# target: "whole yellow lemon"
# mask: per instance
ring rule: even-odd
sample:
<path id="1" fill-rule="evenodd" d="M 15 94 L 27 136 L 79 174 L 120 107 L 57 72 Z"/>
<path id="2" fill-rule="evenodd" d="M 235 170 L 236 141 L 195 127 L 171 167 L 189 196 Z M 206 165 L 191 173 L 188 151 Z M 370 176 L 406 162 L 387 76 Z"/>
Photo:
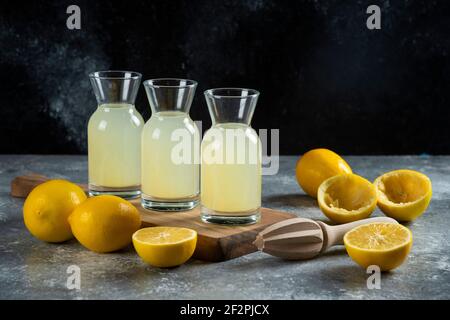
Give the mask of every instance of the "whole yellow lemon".
<path id="1" fill-rule="evenodd" d="M 296 165 L 296 178 L 301 188 L 310 196 L 316 198 L 317 196 L 318 189 L 322 182 L 335 175 L 347 173 L 352 173 L 352 170 L 345 160 L 331 150 L 319 148 L 311 150 L 304 154 L 298 161 Z"/>
<path id="2" fill-rule="evenodd" d="M 131 243 L 133 233 L 139 229 L 141 224 L 141 220 L 138 210 L 129 202 L 116 196 L 108 195 L 103 195 L 90 198 L 75 209 L 68 219 L 73 233 L 76 239 L 85 247 L 92 251 L 102 253 L 115 251 L 125 247 Z"/>
<path id="3" fill-rule="evenodd" d="M 23 207 L 23 216 L 25 225 L 33 236 L 43 241 L 50 242 L 61 242 L 69 240 L 73 237 L 69 223 L 68 218 L 72 211 L 87 198 L 83 190 L 75 184 L 65 180 L 50 180 L 35 187 L 28 196 Z"/>

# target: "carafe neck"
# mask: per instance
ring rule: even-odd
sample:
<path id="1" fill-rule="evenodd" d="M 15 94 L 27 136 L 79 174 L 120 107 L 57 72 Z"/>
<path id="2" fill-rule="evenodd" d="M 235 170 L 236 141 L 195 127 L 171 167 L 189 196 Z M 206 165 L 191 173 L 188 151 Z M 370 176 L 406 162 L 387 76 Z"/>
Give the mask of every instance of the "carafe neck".
<path id="1" fill-rule="evenodd" d="M 250 125 L 259 95 L 258 91 L 252 89 L 232 88 L 220 88 L 216 89 L 210 89 L 205 91 L 205 97 L 212 121 L 213 125 L 231 123 Z"/>
<path id="2" fill-rule="evenodd" d="M 167 112 L 178 112 L 189 113 L 197 85 L 196 81 L 185 79 L 179 79 L 165 78 L 163 79 L 153 79 L 144 81 L 144 85 L 150 105 L 152 113 Z"/>
<path id="3" fill-rule="evenodd" d="M 134 105 L 141 79 L 141 74 L 136 72 L 128 71 L 100 71 L 91 73 L 89 76 L 97 101 L 98 105 L 113 104 L 125 104 Z"/>

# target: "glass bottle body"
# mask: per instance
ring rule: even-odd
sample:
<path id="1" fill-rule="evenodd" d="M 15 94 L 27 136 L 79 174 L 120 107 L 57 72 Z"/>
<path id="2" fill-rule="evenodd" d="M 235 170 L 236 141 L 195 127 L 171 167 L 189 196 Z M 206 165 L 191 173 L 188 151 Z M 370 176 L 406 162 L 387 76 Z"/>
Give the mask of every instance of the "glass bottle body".
<path id="1" fill-rule="evenodd" d="M 206 132 L 201 146 L 202 154 L 202 163 L 201 178 L 202 192 L 201 196 L 204 213 L 227 217 L 234 216 L 238 217 L 257 214 L 261 206 L 261 142 L 255 130 L 244 124 L 234 123 L 216 124 Z M 211 163 L 205 158 L 213 151 L 223 155 L 221 163 Z M 227 136 L 239 137 L 231 143 Z M 221 132 L 215 136 L 214 131 Z M 227 159 L 235 159 L 227 163 Z M 237 139 L 243 140 L 238 143 Z"/>
<path id="2" fill-rule="evenodd" d="M 154 204 L 150 209 L 158 209 L 158 206 L 179 208 L 185 202 L 188 209 L 198 200 L 199 190 L 199 169 L 198 159 L 200 140 L 199 130 L 187 113 L 176 111 L 163 111 L 152 115 L 149 121 L 145 124 L 142 136 L 142 199 Z"/>
<path id="3" fill-rule="evenodd" d="M 188 115 L 197 83 L 191 80 L 179 79 L 154 79 L 143 82 L 145 87 L 152 111 L 152 116 L 145 125 L 142 133 L 141 146 L 141 175 L 142 187 L 141 202 L 143 207 L 150 210 L 165 211 L 182 211 L 194 208 L 199 203 L 200 163 L 200 135 L 198 127 Z"/>
<path id="4" fill-rule="evenodd" d="M 249 125 L 256 103 L 258 95 L 256 91 L 248 89 L 213 89 L 206 91 L 205 95 L 213 122 L 213 126 L 205 133 L 201 146 L 201 219 L 206 222 L 224 224 L 248 224 L 257 222 L 260 218 L 262 178 L 262 151 L 261 142 L 255 130 Z"/>
<path id="5" fill-rule="evenodd" d="M 107 71 L 91 74 L 91 81 L 99 103 L 97 108 L 90 118 L 88 124 L 88 158 L 89 180 L 89 195 L 113 194 L 128 199 L 138 197 L 140 193 L 141 178 L 140 169 L 140 139 L 144 122 L 142 117 L 135 108 L 134 101 L 141 75 L 131 72 L 125 72 Z M 129 90 L 129 96 L 123 95 L 123 90 Z"/>

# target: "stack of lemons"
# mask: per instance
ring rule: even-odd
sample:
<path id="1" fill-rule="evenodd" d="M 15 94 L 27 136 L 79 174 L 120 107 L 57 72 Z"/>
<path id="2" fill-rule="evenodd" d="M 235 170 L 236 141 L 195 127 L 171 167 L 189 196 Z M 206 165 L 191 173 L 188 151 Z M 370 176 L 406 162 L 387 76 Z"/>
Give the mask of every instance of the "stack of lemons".
<path id="1" fill-rule="evenodd" d="M 312 197 L 317 198 L 320 209 L 329 219 L 337 223 L 346 223 L 366 218 L 370 216 L 377 206 L 388 216 L 397 220 L 406 222 L 414 220 L 425 212 L 430 202 L 432 194 L 432 187 L 430 179 L 425 175 L 419 172 L 411 170 L 397 170 L 386 173 L 378 177 L 373 183 L 358 175 L 354 174 L 345 160 L 331 150 L 325 149 L 314 149 L 304 154 L 296 164 L 296 175 L 298 183 L 305 192 Z M 379 266 L 381 270 L 390 270 L 398 266 L 406 259 L 412 244 L 412 235 L 409 229 L 399 224 L 375 223 L 355 228 L 346 234 L 344 241 L 348 253 L 357 263 L 365 267 L 372 264 Z"/>
<path id="2" fill-rule="evenodd" d="M 43 241 L 57 243 L 66 241 L 74 237 L 85 247 L 94 252 L 103 253 L 117 251 L 133 243 L 137 252 L 145 262 L 158 267 L 171 267 L 179 265 L 187 261 L 192 255 L 196 247 L 197 233 L 193 230 L 182 228 L 166 227 L 148 228 L 140 229 L 141 219 L 138 210 L 129 202 L 121 198 L 110 195 L 104 195 L 88 198 L 79 186 L 66 180 L 51 180 L 34 188 L 25 201 L 23 211 L 25 225 L 32 235 Z"/>

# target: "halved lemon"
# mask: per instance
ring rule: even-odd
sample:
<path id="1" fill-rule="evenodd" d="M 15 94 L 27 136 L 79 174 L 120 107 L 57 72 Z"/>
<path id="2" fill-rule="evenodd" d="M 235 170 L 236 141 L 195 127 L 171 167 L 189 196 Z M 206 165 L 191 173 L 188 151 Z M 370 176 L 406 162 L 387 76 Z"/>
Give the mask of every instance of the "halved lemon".
<path id="1" fill-rule="evenodd" d="M 396 223 L 371 223 L 359 226 L 346 233 L 344 237 L 344 243 L 348 254 L 356 263 L 365 268 L 371 265 L 378 265 L 381 271 L 386 271 L 391 270 L 399 266 L 405 261 L 412 246 L 413 237 L 411 232 L 408 228 Z"/>
<path id="2" fill-rule="evenodd" d="M 132 235 L 133 244 L 139 256 L 147 263 L 153 266 L 164 268 L 177 266 L 186 262 L 193 254 L 196 246 L 197 238 L 197 232 L 194 230 L 186 228 L 174 227 L 148 227 L 137 231 Z"/>
<path id="3" fill-rule="evenodd" d="M 411 170 L 396 170 L 384 174 L 376 179 L 374 183 L 377 191 L 379 208 L 388 216 L 400 221 L 411 221 L 415 219 L 425 212 L 430 202 L 432 194 L 432 185 L 430 179 L 425 175 L 419 172 Z"/>
<path id="4" fill-rule="evenodd" d="M 320 186 L 318 192 L 318 199 L 319 207 L 326 216 L 333 221 L 339 223 L 345 223 L 363 219 L 369 217 L 376 207 L 377 201 L 376 191 L 374 185 L 370 182 L 362 177 L 355 174 L 342 174 L 330 178 L 324 181 Z"/>

